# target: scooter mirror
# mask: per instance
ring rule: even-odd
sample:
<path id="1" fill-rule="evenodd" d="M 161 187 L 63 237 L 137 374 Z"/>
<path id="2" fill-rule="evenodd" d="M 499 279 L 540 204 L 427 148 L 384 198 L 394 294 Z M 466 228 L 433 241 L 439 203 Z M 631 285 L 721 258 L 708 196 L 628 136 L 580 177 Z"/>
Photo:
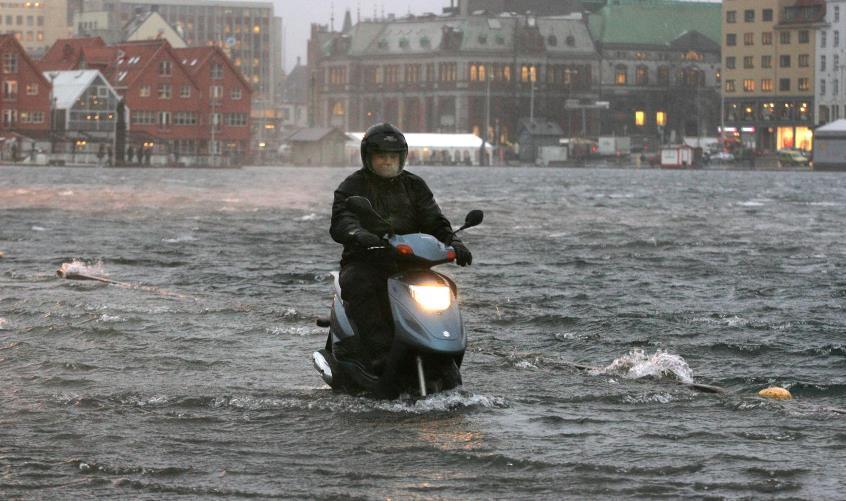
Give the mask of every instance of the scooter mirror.
<path id="1" fill-rule="evenodd" d="M 465 219 L 464 228 L 476 226 L 482 223 L 484 216 L 483 210 L 471 210 L 467 215 Z"/>
<path id="2" fill-rule="evenodd" d="M 367 214 L 368 215 L 372 214 L 374 210 L 371 203 L 366 197 L 354 195 L 347 198 L 345 202 L 345 207 L 360 216 Z"/>

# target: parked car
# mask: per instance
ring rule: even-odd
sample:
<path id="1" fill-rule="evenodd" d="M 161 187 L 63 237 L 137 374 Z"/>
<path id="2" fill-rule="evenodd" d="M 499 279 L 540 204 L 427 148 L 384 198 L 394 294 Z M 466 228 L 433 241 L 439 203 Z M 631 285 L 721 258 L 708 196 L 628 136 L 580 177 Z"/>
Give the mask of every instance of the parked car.
<path id="1" fill-rule="evenodd" d="M 809 166 L 809 161 L 808 157 L 798 150 L 782 149 L 777 152 L 777 157 L 778 161 L 781 166 Z"/>
<path id="2" fill-rule="evenodd" d="M 724 163 L 728 162 L 732 162 L 736 159 L 732 153 L 724 151 L 720 151 L 715 153 L 710 156 L 710 160 L 716 162 L 720 162 Z"/>

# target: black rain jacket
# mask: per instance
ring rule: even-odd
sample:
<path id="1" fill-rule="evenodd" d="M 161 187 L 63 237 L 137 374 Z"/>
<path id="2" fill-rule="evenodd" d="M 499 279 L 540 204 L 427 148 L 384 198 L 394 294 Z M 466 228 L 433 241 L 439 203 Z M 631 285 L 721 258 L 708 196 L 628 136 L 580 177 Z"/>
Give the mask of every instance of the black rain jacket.
<path id="1" fill-rule="evenodd" d="M 330 233 L 333 240 L 344 245 L 341 266 L 349 262 L 366 258 L 364 252 L 356 243 L 354 236 L 358 231 L 367 230 L 379 236 L 378 229 L 366 227 L 356 214 L 346 208 L 345 201 L 350 196 L 357 195 L 366 197 L 378 213 L 391 224 L 397 234 L 419 233 L 428 233 L 447 245 L 459 239 L 453 237 L 453 230 L 448 220 L 444 217 L 429 188 L 423 179 L 416 175 L 404 170 L 397 176 L 392 178 L 383 178 L 363 168 L 346 177 L 334 193 L 334 197 Z"/>

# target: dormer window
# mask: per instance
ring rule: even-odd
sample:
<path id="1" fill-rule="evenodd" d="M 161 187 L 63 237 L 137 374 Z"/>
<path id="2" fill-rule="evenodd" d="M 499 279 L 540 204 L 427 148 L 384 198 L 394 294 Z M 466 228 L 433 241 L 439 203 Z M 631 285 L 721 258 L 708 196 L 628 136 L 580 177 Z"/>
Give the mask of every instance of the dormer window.
<path id="1" fill-rule="evenodd" d="M 164 61 L 160 61 L 159 66 L 159 76 L 172 76 L 172 63 L 166 60 Z"/>
<path id="2" fill-rule="evenodd" d="M 220 63 L 216 63 L 211 66 L 211 78 L 214 79 L 223 79 L 223 65 L 219 64 Z"/>
<path id="3" fill-rule="evenodd" d="M 574 47 L 575 45 L 575 40 L 574 36 L 570 35 L 566 38 L 566 45 L 570 47 Z"/>
<path id="4" fill-rule="evenodd" d="M 547 38 L 547 45 L 552 47 L 556 47 L 558 42 L 557 37 L 554 35 L 549 35 Z"/>

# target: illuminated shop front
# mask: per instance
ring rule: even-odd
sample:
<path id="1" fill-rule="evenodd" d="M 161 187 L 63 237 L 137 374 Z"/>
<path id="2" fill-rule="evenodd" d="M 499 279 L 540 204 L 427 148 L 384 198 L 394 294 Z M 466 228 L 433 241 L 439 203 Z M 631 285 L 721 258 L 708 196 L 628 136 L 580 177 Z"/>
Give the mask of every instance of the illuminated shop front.
<path id="1" fill-rule="evenodd" d="M 813 120 L 811 111 L 814 107 L 809 100 L 785 100 L 760 99 L 756 100 L 739 100 L 726 103 L 725 120 L 727 125 L 731 124 L 731 127 L 726 127 L 726 131 L 737 131 L 742 146 L 760 151 L 777 151 L 783 149 L 799 149 L 808 151 L 812 150 L 813 134 L 811 127 Z"/>
<path id="2" fill-rule="evenodd" d="M 812 150 L 813 132 L 809 127 L 800 126 L 794 127 L 777 127 L 777 149 L 801 149 L 807 151 Z"/>

